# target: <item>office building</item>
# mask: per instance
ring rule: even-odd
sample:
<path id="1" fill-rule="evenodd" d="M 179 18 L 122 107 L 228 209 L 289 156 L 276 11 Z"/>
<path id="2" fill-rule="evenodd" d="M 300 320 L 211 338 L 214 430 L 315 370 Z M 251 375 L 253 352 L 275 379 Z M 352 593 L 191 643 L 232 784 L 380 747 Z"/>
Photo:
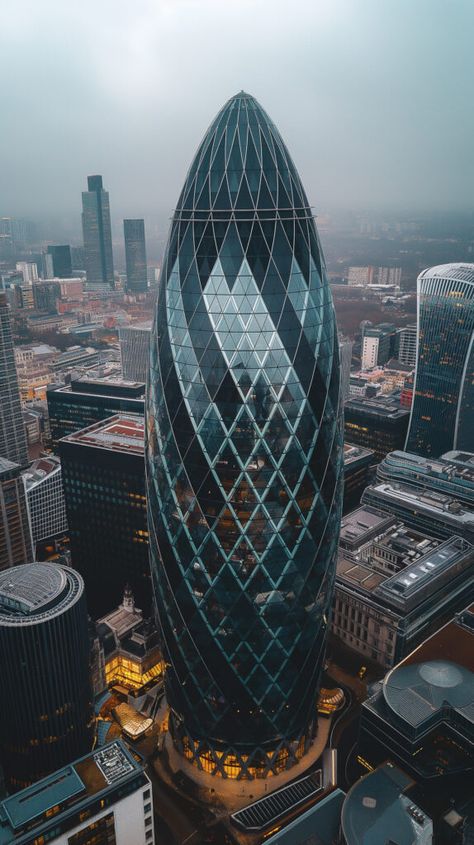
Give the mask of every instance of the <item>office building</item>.
<path id="1" fill-rule="evenodd" d="M 355 446 L 349 443 L 344 443 L 344 494 L 343 513 L 346 513 L 354 508 L 359 504 L 363 492 L 370 482 L 371 474 L 371 468 L 375 461 L 375 455 L 372 451 L 359 446 Z"/>
<path id="2" fill-rule="evenodd" d="M 362 503 L 393 514 L 408 525 L 439 538 L 446 539 L 455 534 L 474 544 L 474 511 L 453 497 L 424 486 L 392 481 L 377 483 L 366 488 L 362 496 Z"/>
<path id="3" fill-rule="evenodd" d="M 31 533 L 24 488 L 19 466 L 4 458 L 0 458 L 0 571 L 33 560 L 33 551 Z"/>
<path id="4" fill-rule="evenodd" d="M 47 252 L 44 257 L 45 271 L 45 279 L 51 279 L 58 278 L 65 279 L 72 278 L 72 266 L 71 247 L 68 245 L 48 245 Z"/>
<path id="5" fill-rule="evenodd" d="M 341 845 L 381 845 L 432 845 L 433 839 L 433 821 L 415 802 L 412 796 L 415 781 L 391 762 L 387 761 L 355 783 L 349 791 L 342 806 L 341 823 Z"/>
<path id="6" fill-rule="evenodd" d="M 38 271 L 36 263 L 24 261 L 16 262 L 16 270 L 23 275 L 23 284 L 26 286 L 31 286 L 34 282 L 38 281 Z"/>
<path id="7" fill-rule="evenodd" d="M 149 368 L 150 350 L 151 320 L 133 325 L 119 327 L 119 339 L 123 378 L 131 381 L 142 382 L 146 384 Z"/>
<path id="8" fill-rule="evenodd" d="M 0 751 L 7 787 L 11 792 L 21 789 L 71 761 L 91 748 L 93 737 L 93 715 L 89 674 L 89 640 L 86 603 L 83 580 L 77 571 L 51 563 L 29 563 L 0 573 L 0 647 L 2 655 L 2 717 L 0 721 Z"/>
<path id="9" fill-rule="evenodd" d="M 388 758 L 404 768 L 412 777 L 427 785 L 435 792 L 443 791 L 443 776 L 458 776 L 457 789 L 463 774 L 472 802 L 472 772 L 474 765 L 474 721 L 472 703 L 474 699 L 474 606 L 472 605 L 439 629 L 386 675 L 384 681 L 362 705 L 359 744 L 360 756 L 372 768 Z M 449 791 L 445 780 L 443 800 L 447 809 L 455 795 L 451 790 L 457 782 L 452 780 Z"/>
<path id="10" fill-rule="evenodd" d="M 289 768 L 306 752 L 316 731 L 316 703 L 325 647 L 342 502 L 343 464 L 340 391 L 339 345 L 330 291 L 312 212 L 296 171 L 277 129 L 254 98 L 242 92 L 224 106 L 205 136 L 189 172 L 174 216 L 162 272 L 151 354 L 151 374 L 148 395 L 148 495 L 154 587 L 167 664 L 166 683 L 174 742 L 192 763 L 215 775 L 232 778 L 264 776 Z"/>
<path id="11" fill-rule="evenodd" d="M 389 452 L 403 448 L 406 436 L 410 413 L 408 409 L 400 407 L 398 395 L 380 395 L 373 398 L 353 397 L 346 402 L 344 410 L 345 420 L 345 434 L 346 440 L 353 444 L 362 446 L 373 451 L 377 462 L 382 460 Z"/>
<path id="12" fill-rule="evenodd" d="M 88 176 L 88 190 L 82 193 L 82 222 L 87 283 L 91 285 L 107 285 L 114 289 L 114 275 L 110 213 L 109 194 L 103 189 L 102 176 L 98 175 Z"/>
<path id="13" fill-rule="evenodd" d="M 352 341 L 346 338 L 341 338 L 339 342 L 340 367 L 341 371 L 341 400 L 344 402 L 349 398 L 350 388 L 351 366 L 353 345 Z"/>
<path id="14" fill-rule="evenodd" d="M 402 267 L 378 267 L 376 275 L 376 285 L 379 287 L 393 287 L 399 290 L 401 285 Z"/>
<path id="15" fill-rule="evenodd" d="M 332 632 L 338 639 L 364 659 L 369 659 L 389 669 L 415 648 L 421 641 L 474 599 L 474 547 L 459 537 L 452 537 L 443 542 L 391 518 L 387 526 L 382 514 L 369 507 L 360 507 L 342 519 L 332 620 Z"/>
<path id="16" fill-rule="evenodd" d="M 0 292 L 0 456 L 24 467 L 28 462 L 28 456 L 26 438 L 22 417 L 18 379 L 15 362 L 10 313 L 5 294 Z"/>
<path id="17" fill-rule="evenodd" d="M 28 510 L 33 540 L 35 544 L 41 541 L 51 540 L 65 535 L 68 528 L 62 480 L 62 473 L 59 458 L 53 455 L 36 459 L 23 474 L 23 478 L 26 494 Z"/>
<path id="18" fill-rule="evenodd" d="M 83 377 L 71 381 L 71 385 L 49 385 L 47 392 L 47 399 L 52 443 L 53 449 L 57 450 L 59 441 L 64 437 L 103 420 L 118 413 L 135 414 L 144 414 L 145 384 L 114 378 L 95 378 Z"/>
<path id="19" fill-rule="evenodd" d="M 438 457 L 445 452 L 458 448 L 472 450 L 472 416 L 470 412 L 474 378 L 474 264 L 445 264 L 423 271 L 418 278 L 417 286 L 418 306 L 418 343 L 414 395 L 406 444 L 406 451 L 430 457 Z"/>
<path id="20" fill-rule="evenodd" d="M 33 293 L 33 301 L 35 309 L 53 314 L 57 314 L 57 306 L 61 296 L 61 290 L 59 282 L 53 281 L 41 281 L 34 284 L 32 289 Z"/>
<path id="21" fill-rule="evenodd" d="M 388 454 L 382 462 L 377 466 L 377 479 L 381 482 L 399 482 L 413 486 L 418 489 L 423 488 L 430 489 L 451 496 L 467 508 L 474 510 L 474 453 L 454 451 L 448 452 L 436 460 L 400 451 L 396 451 Z"/>
<path id="22" fill-rule="evenodd" d="M 101 748 L 67 764 L 36 784 L 0 802 L 0 842 L 4 845 L 42 845 L 47 842 L 53 845 L 152 845 L 155 841 L 151 784 L 143 768 L 121 740 L 117 739 Z"/>
<path id="23" fill-rule="evenodd" d="M 374 274 L 375 268 L 371 266 L 351 266 L 348 270 L 348 286 L 362 286 L 364 287 L 372 283 L 374 279 Z"/>
<path id="24" fill-rule="evenodd" d="M 362 334 L 362 348 L 361 365 L 363 370 L 369 370 L 378 366 L 382 366 L 395 354 L 397 334 L 396 328 L 393 324 L 387 323 L 382 323 L 377 326 L 365 325 Z"/>
<path id="25" fill-rule="evenodd" d="M 145 228 L 143 219 L 124 219 L 124 226 L 125 253 L 126 263 L 126 278 L 127 276 L 126 288 L 129 293 L 145 293 L 148 287 L 147 278 L 147 264 L 145 238 Z"/>
<path id="26" fill-rule="evenodd" d="M 398 340 L 399 346 L 398 357 L 400 361 L 410 367 L 415 368 L 416 362 L 417 340 L 417 329 L 416 325 L 408 325 L 398 331 Z"/>
<path id="27" fill-rule="evenodd" d="M 144 419 L 138 416 L 120 414 L 63 438 L 59 444 L 73 566 L 83 575 L 86 586 L 89 610 L 94 618 L 105 615 L 119 604 L 125 585 L 130 585 L 140 607 L 149 615 L 151 611 L 151 586 L 148 556 L 148 534 L 146 512 L 144 450 Z"/>

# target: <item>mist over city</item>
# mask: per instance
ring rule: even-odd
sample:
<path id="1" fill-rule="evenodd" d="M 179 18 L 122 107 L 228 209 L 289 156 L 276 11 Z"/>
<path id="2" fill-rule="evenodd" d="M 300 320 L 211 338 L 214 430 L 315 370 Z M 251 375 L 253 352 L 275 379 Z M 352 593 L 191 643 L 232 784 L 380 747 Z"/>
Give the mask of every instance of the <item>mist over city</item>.
<path id="1" fill-rule="evenodd" d="M 474 3 L 466 0 L 88 0 L 17 0 L 0 8 L 0 805 L 0 845 L 472 845 L 474 841 L 474 109 Z"/>

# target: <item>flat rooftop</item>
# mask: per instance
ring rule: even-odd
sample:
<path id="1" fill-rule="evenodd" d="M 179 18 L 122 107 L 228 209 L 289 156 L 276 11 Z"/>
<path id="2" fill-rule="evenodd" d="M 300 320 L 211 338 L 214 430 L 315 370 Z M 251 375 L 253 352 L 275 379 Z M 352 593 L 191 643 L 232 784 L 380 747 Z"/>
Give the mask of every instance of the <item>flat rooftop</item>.
<path id="1" fill-rule="evenodd" d="M 365 458 L 370 459 L 374 457 L 374 452 L 364 447 L 348 443 L 344 443 L 344 468 L 354 463 Z"/>
<path id="2" fill-rule="evenodd" d="M 370 506 L 362 506 L 342 517 L 341 523 L 340 540 L 352 543 L 357 540 L 362 540 L 362 538 L 379 530 L 381 533 L 395 523 L 395 518 L 384 512 Z"/>
<path id="3" fill-rule="evenodd" d="M 49 821 L 53 824 L 63 815 L 70 811 L 76 813 L 94 797 L 110 791 L 143 771 L 121 740 L 117 740 L 91 753 L 6 799 L 0 803 L 0 845 L 6 845 L 16 840 L 27 827 L 30 837 L 35 828 Z M 58 805 L 60 809 L 54 815 L 54 820 L 50 811 Z"/>
<path id="4" fill-rule="evenodd" d="M 350 397 L 345 404 L 345 409 L 360 412 L 366 415 L 385 419 L 396 420 L 404 418 L 410 414 L 410 410 L 399 406 L 399 397 L 394 397 L 383 395 L 371 398 Z"/>
<path id="5" fill-rule="evenodd" d="M 144 417 L 140 415 L 117 414 L 63 438 L 63 442 L 104 449 L 109 451 L 140 455 L 144 455 Z"/>
<path id="6" fill-rule="evenodd" d="M 388 503 L 392 501 L 398 502 L 402 501 L 406 506 L 422 509 L 427 512 L 432 512 L 433 516 L 437 516 L 441 514 L 448 515 L 465 527 L 474 531 L 474 511 L 465 509 L 460 502 L 453 497 L 422 486 L 417 486 L 395 482 L 391 483 L 383 482 L 367 488 L 362 497 L 363 503 L 367 490 Z"/>

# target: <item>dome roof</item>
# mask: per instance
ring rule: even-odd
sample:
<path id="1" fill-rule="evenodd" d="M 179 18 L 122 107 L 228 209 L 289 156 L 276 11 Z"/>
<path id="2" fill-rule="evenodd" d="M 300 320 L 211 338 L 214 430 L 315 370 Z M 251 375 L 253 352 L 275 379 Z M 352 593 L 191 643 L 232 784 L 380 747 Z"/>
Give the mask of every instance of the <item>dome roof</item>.
<path id="1" fill-rule="evenodd" d="M 383 687 L 385 701 L 395 714 L 414 727 L 421 725 L 447 705 L 459 711 L 464 711 L 467 716 L 470 711 L 474 718 L 474 674 L 464 667 L 449 661 L 436 660 L 418 664 L 411 664 L 396 668 L 386 676 Z"/>

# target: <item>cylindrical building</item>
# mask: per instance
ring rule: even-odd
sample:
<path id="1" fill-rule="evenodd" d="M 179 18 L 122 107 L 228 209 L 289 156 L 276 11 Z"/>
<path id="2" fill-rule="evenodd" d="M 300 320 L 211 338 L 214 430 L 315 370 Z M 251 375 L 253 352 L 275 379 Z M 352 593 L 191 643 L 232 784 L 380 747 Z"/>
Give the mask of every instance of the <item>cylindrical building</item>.
<path id="1" fill-rule="evenodd" d="M 437 457 L 453 449 L 465 449 L 473 452 L 472 413 L 474 401 L 474 264 L 454 263 L 432 267 L 419 274 L 417 285 L 417 305 L 418 309 L 416 370 L 412 408 L 405 450 L 428 457 Z"/>
<path id="2" fill-rule="evenodd" d="M 48 563 L 30 563 L 0 572 L 0 651 L 2 658 L 2 668 L 0 732 L 0 757 L 4 769 L 7 787 L 11 792 L 23 788 L 89 751 L 93 741 L 93 714 L 90 675 L 88 622 L 83 580 L 77 572 L 70 568 Z"/>
<path id="3" fill-rule="evenodd" d="M 317 689 L 323 661 L 334 579 L 342 498 L 342 444 L 339 353 L 333 306 L 313 214 L 293 163 L 275 125 L 254 98 L 242 92 L 225 104 L 206 134 L 191 166 L 174 216 L 163 267 L 152 344 L 148 400 L 147 464 L 149 521 L 154 587 L 167 664 L 166 689 L 172 712 L 171 727 L 177 745 L 192 762 L 212 774 L 235 778 L 265 777 L 289 767 L 301 757 L 315 736 Z"/>

